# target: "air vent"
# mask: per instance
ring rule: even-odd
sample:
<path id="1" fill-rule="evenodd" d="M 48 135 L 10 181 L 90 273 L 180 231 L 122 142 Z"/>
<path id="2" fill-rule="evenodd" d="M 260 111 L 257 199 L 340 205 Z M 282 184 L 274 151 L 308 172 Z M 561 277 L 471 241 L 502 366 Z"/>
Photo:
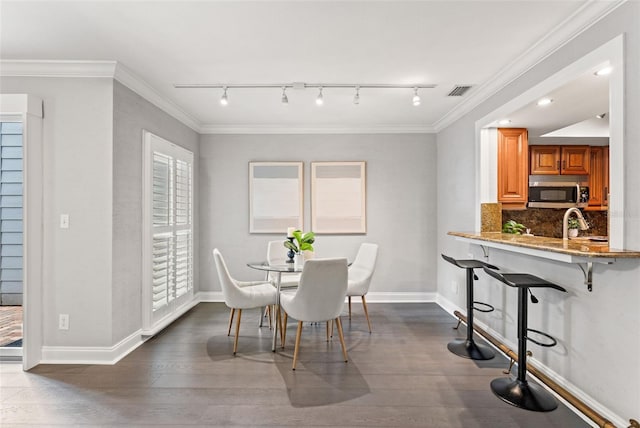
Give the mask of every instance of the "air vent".
<path id="1" fill-rule="evenodd" d="M 455 86 L 448 94 L 447 96 L 453 97 L 462 96 L 472 87 L 470 86 L 466 86 L 458 85 L 460 86 Z"/>

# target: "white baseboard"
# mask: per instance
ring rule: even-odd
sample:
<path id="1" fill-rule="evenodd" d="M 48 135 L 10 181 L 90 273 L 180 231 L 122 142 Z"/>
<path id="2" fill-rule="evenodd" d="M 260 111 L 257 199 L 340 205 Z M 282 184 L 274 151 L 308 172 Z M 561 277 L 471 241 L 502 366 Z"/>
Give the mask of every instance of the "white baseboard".
<path id="1" fill-rule="evenodd" d="M 626 426 L 629 424 L 624 419 L 601 404 L 575 385 L 533 357 L 530 357 L 526 359 L 531 365 L 542 372 L 588 406 L 617 426 Z M 509 340 L 483 322 L 474 318 L 474 324 L 481 328 L 508 347 L 517 352 L 517 344 Z M 572 410 L 587 423 L 594 427 L 598 427 L 595 423 L 581 412 L 557 394 L 541 381 L 536 378 L 539 384 L 556 397 L 560 401 Z M 465 315 L 467 309 L 463 309 L 438 293 L 436 300 L 437 304 L 457 319 L 452 313 L 457 310 Z M 529 373 L 528 376 L 536 377 Z M 494 348 L 493 344 L 487 342 Z"/>
<path id="2" fill-rule="evenodd" d="M 60 346 L 43 346 L 41 364 L 85 364 L 112 365 L 116 363 L 131 352 L 144 343 L 141 329 L 111 347 L 82 347 Z"/>
<path id="3" fill-rule="evenodd" d="M 201 291 L 196 294 L 196 299 L 200 302 L 224 302 L 224 298 L 222 292 L 220 291 Z"/>
<path id="4" fill-rule="evenodd" d="M 437 294 L 436 292 L 370 292 L 366 294 L 366 299 L 367 303 L 416 303 L 435 302 Z M 357 301 L 357 296 L 353 298 Z"/>
<path id="5" fill-rule="evenodd" d="M 436 302 L 437 293 L 433 292 L 371 292 L 365 295 L 367 303 L 413 303 Z M 208 291 L 206 292 L 198 292 L 196 298 L 201 302 L 225 302 L 221 292 L 213 291 Z M 359 299 L 354 296 L 354 300 Z"/>

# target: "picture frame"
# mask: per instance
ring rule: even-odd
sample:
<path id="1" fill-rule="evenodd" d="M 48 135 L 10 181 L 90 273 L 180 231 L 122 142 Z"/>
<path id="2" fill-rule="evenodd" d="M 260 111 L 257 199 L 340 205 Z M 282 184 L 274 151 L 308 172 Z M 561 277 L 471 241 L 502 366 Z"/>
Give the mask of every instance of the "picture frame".
<path id="1" fill-rule="evenodd" d="M 302 230 L 304 217 L 303 209 L 304 205 L 303 192 L 303 162 L 299 161 L 281 162 L 271 162 L 251 161 L 249 165 L 249 233 L 279 233 L 286 234 L 288 228 L 293 227 Z"/>
<path id="2" fill-rule="evenodd" d="M 311 162 L 311 229 L 317 234 L 366 234 L 366 161 L 341 161 L 339 162 Z"/>

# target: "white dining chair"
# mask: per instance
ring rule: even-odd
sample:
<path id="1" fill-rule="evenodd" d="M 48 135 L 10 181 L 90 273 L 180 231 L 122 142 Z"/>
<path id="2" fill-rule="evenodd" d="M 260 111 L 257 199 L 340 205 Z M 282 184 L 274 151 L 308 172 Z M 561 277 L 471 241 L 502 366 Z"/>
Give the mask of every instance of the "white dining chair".
<path id="1" fill-rule="evenodd" d="M 362 243 L 360 247 L 355 260 L 348 270 L 348 287 L 347 292 L 348 302 L 349 318 L 351 321 L 351 296 L 361 296 L 363 307 L 370 334 L 372 331 L 371 324 L 368 312 L 365 296 L 368 292 L 376 264 L 378 248 L 378 244 L 366 243 Z"/>
<path id="2" fill-rule="evenodd" d="M 277 301 L 277 292 L 271 283 L 263 281 L 238 281 L 231 277 L 220 251 L 217 248 L 213 250 L 213 255 L 219 278 L 225 303 L 231 310 L 229 322 L 229 335 L 234 315 L 237 310 L 237 314 L 233 354 L 235 355 L 237 351 L 238 340 L 242 313 L 243 309 L 261 308 L 271 305 L 275 305 Z"/>
<path id="3" fill-rule="evenodd" d="M 340 318 L 340 314 L 343 308 L 347 289 L 347 260 L 343 258 L 333 258 L 331 259 L 313 259 L 306 262 L 301 275 L 299 285 L 295 293 L 290 291 L 281 293 L 280 298 L 280 304 L 284 312 L 283 323 L 286 327 L 288 316 L 298 320 L 292 369 L 295 370 L 299 352 L 303 322 L 324 322 L 335 319 L 345 363 L 348 359 Z M 283 338 L 286 338 L 286 330 L 283 326 Z"/>

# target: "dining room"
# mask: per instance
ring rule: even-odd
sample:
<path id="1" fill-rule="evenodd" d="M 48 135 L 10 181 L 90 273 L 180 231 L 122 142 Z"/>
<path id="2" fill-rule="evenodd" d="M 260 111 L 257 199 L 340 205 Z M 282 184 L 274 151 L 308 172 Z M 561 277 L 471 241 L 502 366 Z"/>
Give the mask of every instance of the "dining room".
<path id="1" fill-rule="evenodd" d="M 637 124 L 640 29 L 640 4 L 634 1 L 522 2 L 127 2 L 3 2 L 0 35 L 0 130 L 21 127 L 1 144 L 1 163 L 0 180 L 1 200 L 0 302 L 20 311 L 21 347 L 0 348 L 0 423 L 9 426 L 425 426 L 638 427 L 640 396 L 633 380 L 640 377 L 638 327 L 640 220 Z M 610 205 L 593 208 L 612 245 L 522 235 L 489 230 L 486 205 L 497 206 L 498 144 L 485 139 L 517 124 L 497 124 L 547 91 L 588 75 L 605 63 L 612 66 L 608 89 L 607 174 L 611 175 Z M 550 404 L 535 408 L 512 397 L 520 393 Z M 518 393 L 501 393 L 495 382 L 508 382 Z M 589 146 L 592 153 L 606 153 L 598 141 Z M 364 251 L 376 247 L 365 264 Z M 510 212 L 525 215 L 526 206 Z"/>

